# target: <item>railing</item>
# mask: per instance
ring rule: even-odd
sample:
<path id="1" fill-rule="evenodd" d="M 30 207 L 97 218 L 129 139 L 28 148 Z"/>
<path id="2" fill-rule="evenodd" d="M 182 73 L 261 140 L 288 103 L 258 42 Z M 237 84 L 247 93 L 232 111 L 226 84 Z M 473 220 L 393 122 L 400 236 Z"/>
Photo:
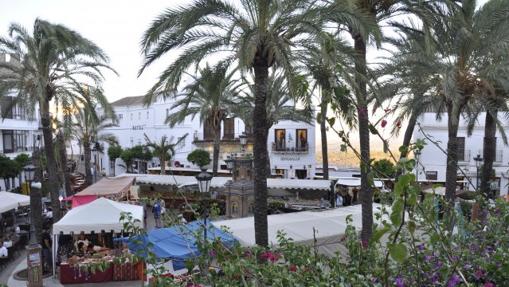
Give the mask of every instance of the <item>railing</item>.
<path id="1" fill-rule="evenodd" d="M 309 151 L 308 144 L 303 145 L 305 146 L 299 147 L 295 147 L 277 146 L 276 143 L 272 143 L 272 151 L 278 153 L 306 153 Z"/>

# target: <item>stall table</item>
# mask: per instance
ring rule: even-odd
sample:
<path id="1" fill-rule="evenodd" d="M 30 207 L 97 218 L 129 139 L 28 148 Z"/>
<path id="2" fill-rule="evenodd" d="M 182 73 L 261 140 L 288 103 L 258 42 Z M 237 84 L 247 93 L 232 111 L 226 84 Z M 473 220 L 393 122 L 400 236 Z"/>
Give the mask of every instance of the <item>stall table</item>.
<path id="1" fill-rule="evenodd" d="M 68 264 L 61 264 L 60 269 L 60 282 L 63 284 L 89 283 L 97 283 L 104 282 L 113 281 L 113 265 L 111 265 L 102 272 L 97 269 L 94 273 L 81 270 L 76 266 L 72 266 Z"/>

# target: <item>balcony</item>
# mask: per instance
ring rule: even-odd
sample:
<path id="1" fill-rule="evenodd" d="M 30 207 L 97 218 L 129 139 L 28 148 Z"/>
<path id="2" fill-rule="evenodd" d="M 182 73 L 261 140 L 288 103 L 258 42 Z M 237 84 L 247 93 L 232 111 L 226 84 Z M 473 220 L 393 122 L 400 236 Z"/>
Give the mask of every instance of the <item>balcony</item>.
<path id="1" fill-rule="evenodd" d="M 289 147 L 283 146 L 283 147 L 275 145 L 277 144 L 273 142 L 272 145 L 272 151 L 273 153 L 284 154 L 307 154 L 309 151 L 309 145 L 306 143 L 304 146 L 300 147 Z"/>

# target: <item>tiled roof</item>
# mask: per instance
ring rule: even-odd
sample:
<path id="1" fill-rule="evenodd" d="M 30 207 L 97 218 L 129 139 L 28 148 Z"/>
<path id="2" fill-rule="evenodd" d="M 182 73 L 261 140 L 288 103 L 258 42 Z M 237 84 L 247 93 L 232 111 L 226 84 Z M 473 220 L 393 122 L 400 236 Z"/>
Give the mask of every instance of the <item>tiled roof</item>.
<path id="1" fill-rule="evenodd" d="M 144 96 L 135 96 L 131 97 L 126 97 L 118 100 L 110 104 L 113 106 L 126 106 L 139 105 L 143 105 L 144 100 Z"/>

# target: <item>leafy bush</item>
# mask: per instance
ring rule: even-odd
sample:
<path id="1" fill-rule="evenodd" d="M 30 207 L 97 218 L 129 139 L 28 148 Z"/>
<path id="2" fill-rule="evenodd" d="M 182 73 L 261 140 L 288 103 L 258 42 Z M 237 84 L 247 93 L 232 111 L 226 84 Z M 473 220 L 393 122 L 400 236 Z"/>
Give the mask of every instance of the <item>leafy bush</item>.
<path id="1" fill-rule="evenodd" d="M 201 149 L 197 149 L 188 154 L 187 159 L 189 161 L 198 166 L 202 168 L 208 165 L 211 161 L 209 152 L 205 150 Z"/>
<path id="2" fill-rule="evenodd" d="M 107 152 L 108 154 L 108 156 L 112 161 L 120 157 L 123 151 L 122 147 L 118 145 L 110 145 Z"/>

